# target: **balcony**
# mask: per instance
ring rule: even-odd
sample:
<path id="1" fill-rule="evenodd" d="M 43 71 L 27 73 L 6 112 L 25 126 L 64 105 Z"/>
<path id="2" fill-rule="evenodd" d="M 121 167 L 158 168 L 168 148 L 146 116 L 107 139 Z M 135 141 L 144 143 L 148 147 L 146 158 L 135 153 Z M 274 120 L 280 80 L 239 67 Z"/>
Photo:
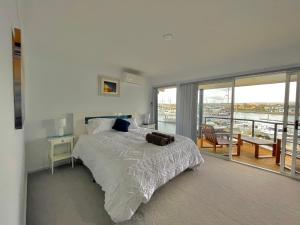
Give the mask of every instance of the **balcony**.
<path id="1" fill-rule="evenodd" d="M 258 140 L 265 140 L 276 143 L 278 139 L 282 139 L 283 124 L 282 122 L 274 121 L 254 120 L 250 119 L 241 119 L 235 118 L 233 128 L 234 140 L 237 141 L 237 134 L 241 134 L 245 137 L 253 137 Z M 240 155 L 238 156 L 233 156 L 234 160 L 250 164 L 256 166 L 268 169 L 279 172 L 280 168 L 279 164 L 276 161 L 276 156 L 272 154 L 272 147 L 268 145 L 259 145 L 259 154 L 262 156 L 256 159 L 254 151 L 255 152 L 253 144 L 248 143 L 244 142 L 241 148 Z M 203 123 L 206 124 L 212 125 L 217 132 L 229 133 L 230 129 L 230 118 L 226 117 L 207 116 L 203 118 Z M 199 148 L 204 151 L 212 152 L 223 155 L 228 155 L 229 148 L 225 146 L 219 146 L 216 152 L 210 147 L 212 146 L 199 132 L 198 144 Z M 285 158 L 287 168 L 291 167 L 291 156 L 294 127 L 292 123 L 288 123 L 287 145 L 286 143 L 287 154 Z M 300 172 L 300 155 L 297 159 L 298 162 L 296 170 Z M 237 147 L 233 147 L 233 152 L 236 152 Z M 205 147 L 201 148 L 201 141 Z M 300 146 L 298 143 L 298 147 L 300 151 Z"/>

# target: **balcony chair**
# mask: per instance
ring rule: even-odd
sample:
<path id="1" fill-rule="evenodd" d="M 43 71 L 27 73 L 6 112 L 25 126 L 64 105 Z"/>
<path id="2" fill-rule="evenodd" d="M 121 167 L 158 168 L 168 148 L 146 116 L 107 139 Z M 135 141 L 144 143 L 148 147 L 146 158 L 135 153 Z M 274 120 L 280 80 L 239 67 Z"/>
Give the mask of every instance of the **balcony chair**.
<path id="1" fill-rule="evenodd" d="M 202 133 L 200 146 L 203 147 L 203 139 L 213 145 L 213 149 L 215 153 L 217 149 L 217 147 L 223 147 L 223 145 L 228 146 L 230 145 L 230 134 L 227 132 L 215 132 L 215 130 L 213 126 L 204 124 L 206 125 L 202 125 Z M 233 143 L 232 144 L 237 146 L 237 153 L 233 155 L 239 156 L 240 154 L 240 147 L 241 143 L 238 141 L 233 141 Z M 239 140 L 240 140 L 240 138 L 236 138 Z"/>

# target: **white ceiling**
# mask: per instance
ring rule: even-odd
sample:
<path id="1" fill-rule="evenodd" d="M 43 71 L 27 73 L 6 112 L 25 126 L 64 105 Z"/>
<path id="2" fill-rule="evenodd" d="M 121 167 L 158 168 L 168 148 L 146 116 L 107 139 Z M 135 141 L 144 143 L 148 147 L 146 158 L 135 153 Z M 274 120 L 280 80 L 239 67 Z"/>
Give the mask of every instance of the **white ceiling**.
<path id="1" fill-rule="evenodd" d="M 300 63 L 300 0 L 294 0 L 147 0 L 51 0 L 47 1 L 29 0 L 24 0 L 25 33 L 38 31 L 32 39 L 31 47 L 38 51 L 43 51 L 40 46 L 48 47 L 52 53 L 70 58 L 73 54 L 83 58 L 89 57 L 98 61 L 100 65 L 136 69 L 148 76 L 192 76 L 205 73 L 218 74 Z M 174 40 L 165 41 L 162 36 L 166 33 L 174 33 Z"/>

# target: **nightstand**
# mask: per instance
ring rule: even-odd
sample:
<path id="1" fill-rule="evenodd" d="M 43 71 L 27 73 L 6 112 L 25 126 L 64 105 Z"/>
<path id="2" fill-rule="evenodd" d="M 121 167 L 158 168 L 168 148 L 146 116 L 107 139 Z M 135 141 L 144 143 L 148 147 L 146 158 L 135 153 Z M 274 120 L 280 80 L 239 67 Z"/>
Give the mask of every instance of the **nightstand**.
<path id="1" fill-rule="evenodd" d="M 72 154 L 74 143 L 74 136 L 72 135 L 64 135 L 66 136 L 49 137 L 48 140 L 50 143 L 49 158 L 51 167 L 51 171 L 53 175 L 54 169 L 54 163 L 58 161 L 69 159 L 71 159 L 72 167 L 73 169 L 74 165 Z M 63 153 L 55 154 L 55 147 L 63 144 L 64 144 L 68 145 L 69 149 L 68 148 L 69 151 Z"/>
<path id="2" fill-rule="evenodd" d="M 155 129 L 156 125 L 155 123 L 152 123 L 148 124 L 142 124 L 141 127 L 144 128 L 151 129 Z"/>

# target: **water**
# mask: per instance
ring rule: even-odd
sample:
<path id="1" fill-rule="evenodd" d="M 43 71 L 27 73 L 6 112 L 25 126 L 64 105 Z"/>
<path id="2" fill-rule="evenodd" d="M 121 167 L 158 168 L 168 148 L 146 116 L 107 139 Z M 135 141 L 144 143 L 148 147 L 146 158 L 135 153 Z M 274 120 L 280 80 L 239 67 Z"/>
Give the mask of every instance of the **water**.
<path id="1" fill-rule="evenodd" d="M 249 113 L 239 112 L 235 112 L 233 117 L 240 119 L 247 119 L 265 121 L 276 122 L 281 123 L 283 120 L 283 115 L 274 114 L 258 113 Z M 174 121 L 170 122 L 171 121 L 164 121 L 164 117 L 159 117 L 158 128 L 159 131 L 168 133 L 175 134 L 176 130 L 176 126 L 175 119 L 174 117 Z M 265 129 L 270 129 L 274 128 L 274 124 L 265 124 Z M 289 115 L 288 118 L 289 123 L 293 123 L 294 119 L 294 115 Z M 262 126 L 262 122 L 261 124 L 257 122 L 256 123 L 260 126 Z M 256 128 L 256 132 L 259 132 L 259 128 Z"/>
<path id="2" fill-rule="evenodd" d="M 249 113 L 239 112 L 235 112 L 234 114 L 234 118 L 244 119 L 259 120 L 270 121 L 274 122 L 274 121 L 278 122 L 282 122 L 283 120 L 283 115 L 274 114 L 260 113 Z M 288 115 L 288 121 L 292 123 L 293 123 L 295 116 L 293 115 Z"/>

